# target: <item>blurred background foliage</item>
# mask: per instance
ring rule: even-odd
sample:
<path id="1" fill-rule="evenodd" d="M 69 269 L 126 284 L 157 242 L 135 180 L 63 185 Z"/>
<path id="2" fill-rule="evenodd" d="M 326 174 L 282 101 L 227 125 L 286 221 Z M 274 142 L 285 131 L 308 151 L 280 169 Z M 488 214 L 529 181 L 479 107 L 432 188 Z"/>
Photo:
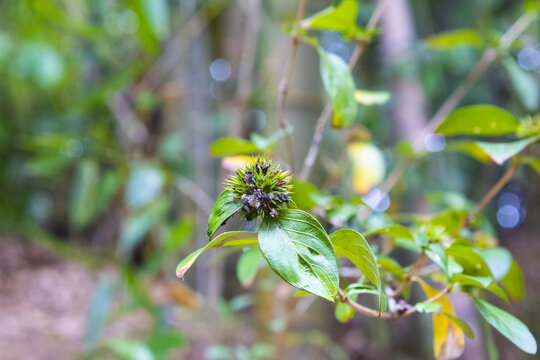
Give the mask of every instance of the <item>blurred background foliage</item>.
<path id="1" fill-rule="evenodd" d="M 236 258 L 200 261 L 194 274 L 181 284 L 173 275 L 179 258 L 205 242 L 206 219 L 228 169 L 210 151 L 225 152 L 212 142 L 222 136 L 250 137 L 260 150 L 273 148 L 278 157 L 286 158 L 274 117 L 278 83 L 284 73 L 290 45 L 288 34 L 297 7 L 293 1 L 169 0 L 22 0 L 0 2 L 0 168 L 1 280 L 0 351 L 5 359 L 35 358 L 208 359 L 407 359 L 431 357 L 430 321 L 415 317 L 395 324 L 357 317 L 344 326 L 334 319 L 332 304 L 307 298 L 291 298 L 288 288 L 267 269 L 240 280 L 250 290 L 244 290 L 236 277 Z M 407 146 L 403 146 L 460 82 L 484 49 L 512 24 L 527 5 L 520 1 L 392 0 L 395 4 L 383 18 L 380 37 L 369 46 L 354 76 L 357 88 L 390 92 L 390 100 L 361 107 L 354 123 L 362 124 L 361 143 L 371 137 L 370 145 L 345 148 L 350 131 L 327 130 L 311 181 L 334 196 L 366 191 L 362 176 L 381 176 Z M 529 290 L 524 301 L 512 306 L 512 312 L 527 320 L 533 334 L 540 334 L 540 281 L 538 229 L 540 177 L 527 167 L 508 185 L 487 212 L 493 226 L 489 231 L 520 260 Z M 454 153 L 435 152 L 408 170 L 382 211 L 406 213 L 426 209 L 425 194 L 439 192 L 437 198 L 458 208 L 466 198 L 478 199 L 503 171 Z M 538 23 L 534 23 L 501 61 L 492 66 L 460 104 L 497 104 L 520 118 L 537 113 L 539 97 L 540 45 Z M 291 85 L 286 116 L 292 124 L 296 164 L 303 163 L 315 122 L 325 102 L 315 49 L 301 44 Z M 318 40 L 324 49 L 348 60 L 354 45 L 333 31 L 322 31 Z M 352 169 L 344 164 L 359 151 L 374 151 L 375 163 Z M 435 33 L 462 28 L 465 47 L 443 38 L 424 41 Z M 504 342 L 497 344 L 501 359 L 526 359 L 526 355 Z M 481 341 L 469 344 L 463 359 L 486 358 L 487 351 Z M 358 25 L 365 24 L 375 6 L 375 1 L 359 1 Z M 348 217 L 358 204 L 341 204 L 330 217 Z M 243 253 L 239 266 L 257 270 L 259 258 Z M 328 6 L 330 1 L 308 1 L 307 16 Z M 456 309 L 467 317 L 468 306 Z M 371 221 L 383 223 L 377 212 Z M 407 264 L 406 253 L 397 255 Z"/>

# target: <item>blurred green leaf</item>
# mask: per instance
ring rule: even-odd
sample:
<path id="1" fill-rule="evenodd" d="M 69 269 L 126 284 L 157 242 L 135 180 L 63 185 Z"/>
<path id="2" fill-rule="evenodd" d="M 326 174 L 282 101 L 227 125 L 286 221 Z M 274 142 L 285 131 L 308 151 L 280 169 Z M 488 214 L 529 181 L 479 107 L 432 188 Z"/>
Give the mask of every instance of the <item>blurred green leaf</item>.
<path id="1" fill-rule="evenodd" d="M 17 49 L 16 61 L 14 63 L 14 69 L 17 75 L 30 78 L 43 88 L 50 88 L 59 84 L 64 76 L 64 62 L 62 58 L 55 49 L 49 43 L 30 41 L 25 43 Z"/>
<path id="2" fill-rule="evenodd" d="M 378 255 L 377 262 L 381 268 L 400 279 L 403 277 L 405 271 L 404 270 L 402 266 L 393 259 L 389 257 L 379 256 Z"/>
<path id="3" fill-rule="evenodd" d="M 301 25 L 302 28 L 310 29 L 329 30 L 339 31 L 345 38 L 354 38 L 359 29 L 356 23 L 356 18 L 358 11 L 358 2 L 355 0 L 343 0 L 338 6 L 331 6 L 321 11 L 306 19 L 302 20 Z"/>
<path id="4" fill-rule="evenodd" d="M 291 193 L 292 191 L 291 199 L 296 206 L 300 209 L 305 210 L 309 210 L 317 206 L 317 203 L 312 199 L 311 195 L 318 193 L 317 187 L 310 183 L 294 179 L 292 182 L 293 187 Z"/>
<path id="5" fill-rule="evenodd" d="M 525 352 L 531 354 L 536 354 L 537 350 L 537 345 L 536 341 L 526 325 L 514 316 L 479 298 L 472 298 L 481 314 L 488 323 L 496 329 L 503 335 L 511 341 L 518 347 Z"/>
<path id="6" fill-rule="evenodd" d="M 128 218 L 123 225 L 120 233 L 119 250 L 121 253 L 126 254 L 139 244 L 152 228 L 165 219 L 169 209 L 170 203 L 168 199 L 158 199 L 146 207 L 140 210 Z"/>
<path id="7" fill-rule="evenodd" d="M 170 352 L 174 350 L 178 350 L 184 347 L 187 342 L 185 336 L 180 333 L 165 331 L 153 331 L 147 342 L 148 346 L 157 359 L 170 359 Z"/>
<path id="8" fill-rule="evenodd" d="M 187 271 L 201 254 L 208 249 L 225 246 L 244 246 L 257 243 L 258 238 L 257 233 L 244 232 L 240 231 L 233 231 L 231 232 L 226 232 L 221 234 L 211 241 L 204 247 L 193 252 L 179 263 L 176 270 L 176 275 L 182 280 Z"/>
<path id="9" fill-rule="evenodd" d="M 432 49 L 437 50 L 449 50 L 460 46 L 481 47 L 485 44 L 482 36 L 478 31 L 471 29 L 457 29 L 436 34 L 429 37 L 425 40 L 427 46 Z"/>
<path id="10" fill-rule="evenodd" d="M 246 287 L 250 286 L 253 282 L 259 268 L 261 264 L 264 264 L 263 258 L 259 249 L 257 248 L 252 248 L 242 253 L 239 258 L 237 265 L 237 275 L 238 279 L 243 286 Z"/>
<path id="11" fill-rule="evenodd" d="M 295 209 L 282 209 L 276 219 L 266 217 L 261 224 L 259 231 L 259 245 L 263 255 L 274 272 L 284 279 L 289 284 L 299 289 L 307 291 L 333 302 L 339 286 L 339 277 L 332 244 L 326 232 L 314 217 L 304 211 Z"/>
<path id="12" fill-rule="evenodd" d="M 461 328 L 466 336 L 470 339 L 474 339 L 475 336 L 473 331 L 467 323 L 462 319 L 454 315 L 444 312 L 443 311 L 443 315 L 447 317 L 453 322 Z"/>
<path id="13" fill-rule="evenodd" d="M 525 157 L 520 160 L 523 162 L 523 163 L 528 165 L 532 168 L 540 175 L 540 160 L 535 158 L 529 157 Z"/>
<path id="14" fill-rule="evenodd" d="M 491 158 L 496 164 L 501 165 L 509 159 L 514 156 L 518 154 L 522 151 L 528 146 L 534 142 L 538 140 L 538 136 L 526 139 L 504 143 L 482 142 L 478 141 L 475 144 Z"/>
<path id="15" fill-rule="evenodd" d="M 355 310 L 349 306 L 341 302 L 337 302 L 335 306 L 335 316 L 337 320 L 343 323 L 347 323 L 348 322 L 353 318 L 355 314 Z M 356 295 L 351 295 L 350 298 L 354 301 L 356 301 Z"/>
<path id="16" fill-rule="evenodd" d="M 154 355 L 148 346 L 142 343 L 137 342 L 133 341 L 124 340 L 120 340 L 114 339 L 106 346 L 111 349 L 116 355 L 125 360 L 153 360 L 155 359 Z"/>
<path id="17" fill-rule="evenodd" d="M 415 304 L 415 307 L 419 313 L 429 313 L 440 312 L 441 308 L 441 304 L 436 302 L 426 303 L 428 302 L 420 302 Z"/>
<path id="18" fill-rule="evenodd" d="M 99 167 L 96 161 L 89 159 L 84 159 L 79 165 L 73 182 L 70 203 L 70 222 L 74 227 L 79 229 L 85 227 L 93 218 L 96 213 L 97 205 L 96 199 L 99 193 Z"/>
<path id="19" fill-rule="evenodd" d="M 458 273 L 453 275 L 453 281 L 463 286 L 474 286 L 478 287 L 483 288 L 490 291 L 506 301 L 508 301 L 508 298 L 505 292 L 496 284 L 494 279 L 490 277 L 486 277 L 472 276 Z"/>
<path id="20" fill-rule="evenodd" d="M 106 323 L 114 291 L 114 284 L 109 277 L 101 277 L 97 283 L 92 296 L 88 312 L 86 330 L 84 338 L 85 347 L 89 350 L 94 349 L 97 345 L 102 331 Z"/>
<path id="21" fill-rule="evenodd" d="M 137 164 L 132 168 L 126 187 L 125 196 L 128 205 L 133 208 L 140 208 L 150 203 L 159 195 L 164 184 L 164 175 L 160 168 L 151 165 L 143 164 Z"/>
<path id="22" fill-rule="evenodd" d="M 525 287 L 523 275 L 522 271 L 516 261 L 512 261 L 511 267 L 504 277 L 501 279 L 501 283 L 508 293 L 512 299 L 517 300 L 522 300 L 525 294 Z"/>
<path id="23" fill-rule="evenodd" d="M 379 105 L 385 104 L 390 98 L 390 93 L 386 91 L 376 91 L 360 90 L 356 90 L 354 94 L 355 100 L 359 103 L 366 106 Z"/>
<path id="24" fill-rule="evenodd" d="M 161 39 L 165 38 L 168 34 L 169 30 L 169 13 L 170 13 L 167 0 L 142 0 L 142 6 L 147 20 L 156 38 Z"/>
<path id="25" fill-rule="evenodd" d="M 356 267 L 377 287 L 379 295 L 379 311 L 382 311 L 383 290 L 376 258 L 368 243 L 361 234 L 351 229 L 340 229 L 330 234 L 330 238 L 335 249 L 336 255 L 346 257 L 353 262 Z"/>
<path id="26" fill-rule="evenodd" d="M 108 207 L 115 194 L 116 194 L 121 184 L 121 180 L 120 175 L 116 172 L 109 170 L 101 177 L 100 181 L 99 188 L 96 200 L 96 215 L 100 214 L 103 211 Z"/>
<path id="27" fill-rule="evenodd" d="M 212 143 L 210 150 L 210 154 L 213 156 L 225 156 L 247 154 L 255 153 L 259 151 L 259 149 L 253 142 L 246 140 L 238 138 L 222 138 Z"/>
<path id="28" fill-rule="evenodd" d="M 492 277 L 489 267 L 483 258 L 476 249 L 464 244 L 458 243 L 453 243 L 446 251 L 447 255 L 453 258 L 458 264 L 462 266 L 465 274 L 475 276 L 483 276 Z"/>
<path id="29" fill-rule="evenodd" d="M 512 114 L 507 111 L 497 107 L 489 105 L 474 105 L 461 108 L 452 112 L 440 125 L 435 132 L 445 135 L 501 135 L 514 133 L 518 130 L 519 122 Z"/>
<path id="30" fill-rule="evenodd" d="M 379 229 L 365 234 L 365 238 L 370 237 L 378 234 L 388 236 L 394 238 L 402 238 L 407 239 L 414 240 L 414 236 L 412 234 L 409 229 L 404 226 L 400 225 L 393 225 L 388 227 Z"/>
<path id="31" fill-rule="evenodd" d="M 210 239 L 218 229 L 221 226 L 233 215 L 242 208 L 242 204 L 234 201 L 234 196 L 232 192 L 225 190 L 218 197 L 215 202 L 210 216 L 208 220 L 207 234 Z"/>
<path id="32" fill-rule="evenodd" d="M 495 279 L 495 280 L 499 281 L 507 274 L 511 267 L 513 259 L 511 253 L 507 249 L 500 247 L 493 247 L 495 248 L 483 249 L 479 250 L 479 252 L 482 256 L 488 265 Z"/>
<path id="33" fill-rule="evenodd" d="M 183 216 L 180 220 L 170 228 L 168 235 L 164 243 L 165 250 L 168 252 L 173 252 L 179 250 L 180 248 L 185 242 L 187 240 L 195 234 L 196 228 L 196 218 L 194 214 L 188 214 Z"/>
<path id="34" fill-rule="evenodd" d="M 332 104 L 333 112 L 333 116 L 331 124 L 333 128 L 341 128 L 352 124 L 357 114 L 357 104 L 354 98 L 355 86 L 352 75 L 348 66 L 341 58 L 334 54 L 327 52 L 319 46 L 318 49 L 320 60 L 320 71 L 323 84 Z"/>
<path id="35" fill-rule="evenodd" d="M 509 76 L 511 82 L 519 98 L 527 110 L 532 112 L 538 109 L 540 94 L 539 84 L 532 74 L 524 70 L 517 64 L 513 58 L 508 57 L 503 60 L 503 64 Z"/>

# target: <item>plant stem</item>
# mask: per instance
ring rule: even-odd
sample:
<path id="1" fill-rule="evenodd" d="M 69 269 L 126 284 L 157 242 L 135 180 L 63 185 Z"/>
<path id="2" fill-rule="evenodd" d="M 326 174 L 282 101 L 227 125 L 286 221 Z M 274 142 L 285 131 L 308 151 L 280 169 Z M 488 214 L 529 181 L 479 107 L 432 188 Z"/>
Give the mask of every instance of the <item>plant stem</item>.
<path id="1" fill-rule="evenodd" d="M 306 181 L 310 175 L 318 154 L 325 127 L 332 114 L 332 107 L 330 102 L 328 102 L 323 109 L 316 123 L 313 138 L 304 161 L 302 169 L 299 177 L 302 181 Z M 370 18 L 366 27 L 367 32 L 374 29 L 380 19 L 383 10 L 388 0 L 380 0 Z M 365 40 L 359 40 L 351 57 L 348 64 L 351 71 L 355 68 L 361 56 L 369 42 Z"/>
<path id="2" fill-rule="evenodd" d="M 304 15 L 306 0 L 299 0 L 296 14 L 296 18 L 293 30 L 293 34 L 291 47 L 284 77 L 279 83 L 276 113 L 276 119 L 279 125 L 284 131 L 287 130 L 289 124 L 284 115 L 286 100 L 289 88 L 289 84 L 293 73 L 299 42 L 298 36 L 300 23 Z M 292 138 L 290 132 L 287 132 L 285 139 L 290 165 L 294 171 L 295 166 Z"/>
<path id="3" fill-rule="evenodd" d="M 388 313 L 383 313 L 379 314 L 379 312 L 370 308 L 364 306 L 348 298 L 343 290 L 339 288 L 338 293 L 338 297 L 339 301 L 349 306 L 359 313 L 365 315 L 369 317 L 387 319 L 393 319 L 393 320 L 410 316 L 418 311 L 416 307 L 412 307 L 404 312 Z M 427 299 L 424 303 L 431 303 L 435 302 L 450 292 L 450 287 L 447 287 L 431 298 Z"/>
<path id="4" fill-rule="evenodd" d="M 516 172 L 520 165 L 518 161 L 513 161 L 501 178 L 499 179 L 480 201 L 474 210 L 469 216 L 469 220 L 473 220 L 479 212 L 483 210 L 487 205 L 499 192 L 508 182 Z"/>
<path id="5" fill-rule="evenodd" d="M 394 298 L 397 296 L 409 285 L 411 281 L 417 273 L 419 269 L 423 266 L 426 259 L 426 255 L 423 251 L 419 256 L 414 264 L 409 271 L 405 278 L 396 288 L 389 296 Z"/>

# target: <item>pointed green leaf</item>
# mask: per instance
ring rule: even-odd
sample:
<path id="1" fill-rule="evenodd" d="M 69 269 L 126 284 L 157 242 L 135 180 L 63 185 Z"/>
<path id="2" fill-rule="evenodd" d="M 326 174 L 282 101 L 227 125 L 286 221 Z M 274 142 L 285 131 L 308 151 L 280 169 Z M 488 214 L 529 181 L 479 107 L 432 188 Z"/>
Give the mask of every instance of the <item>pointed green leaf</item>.
<path id="1" fill-rule="evenodd" d="M 523 299 L 525 292 L 525 290 L 523 274 L 518 264 L 514 261 L 512 261 L 511 267 L 501 281 L 502 286 L 507 290 L 512 299 L 517 300 Z"/>
<path id="2" fill-rule="evenodd" d="M 237 155 L 248 154 L 258 152 L 259 148 L 252 142 L 244 139 L 238 138 L 220 138 L 211 145 L 210 150 L 210 154 L 213 156 L 224 156 Z"/>
<path id="3" fill-rule="evenodd" d="M 463 272 L 468 275 L 477 276 L 483 276 L 492 277 L 489 267 L 483 258 L 478 252 L 477 250 L 467 245 L 459 243 L 455 243 L 446 250 L 447 255 L 453 258 L 457 263 L 463 267 Z"/>
<path id="4" fill-rule="evenodd" d="M 538 136 L 526 139 L 503 143 L 481 142 L 480 141 L 476 142 L 477 146 L 487 154 L 493 161 L 499 165 L 501 165 L 509 159 L 524 150 L 528 146 L 532 143 L 538 140 Z"/>
<path id="5" fill-rule="evenodd" d="M 334 232 L 329 236 L 335 249 L 337 255 L 344 256 L 351 260 L 372 283 L 376 285 L 379 293 L 379 310 L 381 311 L 382 306 L 383 292 L 379 270 L 377 266 L 377 260 L 369 245 L 362 235 L 356 231 L 351 229 L 341 229 Z"/>
<path id="6" fill-rule="evenodd" d="M 229 191 L 225 190 L 218 197 L 215 202 L 210 216 L 208 222 L 207 234 L 210 239 L 220 226 L 225 222 L 233 215 L 242 208 L 242 204 L 234 201 L 233 193 Z"/>
<path id="7" fill-rule="evenodd" d="M 446 50 L 462 46 L 481 47 L 484 42 L 482 37 L 478 31 L 469 29 L 457 29 L 436 34 L 431 36 L 425 40 L 427 46 L 432 49 L 437 50 Z"/>
<path id="8" fill-rule="evenodd" d="M 337 6 L 331 6 L 317 13 L 301 22 L 301 27 L 305 29 L 314 29 L 333 30 L 342 33 L 345 38 L 353 38 L 359 29 L 356 23 L 356 18 L 358 11 L 358 4 L 357 0 L 344 0 Z"/>
<path id="9" fill-rule="evenodd" d="M 500 247 L 496 247 L 492 248 L 479 250 L 480 255 L 482 256 L 488 265 L 496 281 L 500 281 L 507 273 L 510 269 L 513 260 L 511 253 L 507 249 Z"/>
<path id="10" fill-rule="evenodd" d="M 263 260 L 260 250 L 257 248 L 252 248 L 242 253 L 238 260 L 237 267 L 237 276 L 241 284 L 245 287 L 247 287 L 252 284 L 254 280 L 260 265 Z"/>
<path id="11" fill-rule="evenodd" d="M 331 301 L 335 298 L 339 284 L 339 277 L 334 255 L 334 250 L 326 232 L 315 218 L 303 211 L 295 209 L 285 209 L 280 211 L 279 216 L 275 219 L 267 217 L 263 221 L 259 230 L 259 245 L 263 255 L 274 272 L 283 278 L 286 282 L 299 289 L 307 291 Z"/>
<path id="12" fill-rule="evenodd" d="M 444 135 L 501 135 L 515 133 L 519 125 L 518 120 L 510 113 L 500 108 L 489 105 L 474 105 L 472 106 L 464 107 L 454 111 L 443 121 L 436 131 Z"/>
<path id="13" fill-rule="evenodd" d="M 355 310 L 349 306 L 341 302 L 337 302 L 335 308 L 335 316 L 337 320 L 343 323 L 347 323 L 348 322 L 353 318 L 355 314 Z M 356 295 L 353 295 L 349 297 L 354 301 L 356 301 Z"/>
<path id="14" fill-rule="evenodd" d="M 411 233 L 409 229 L 404 226 L 400 225 L 393 225 L 388 227 L 379 229 L 365 234 L 366 238 L 379 234 L 388 236 L 394 238 L 402 238 L 407 239 L 414 240 L 414 236 Z"/>
<path id="15" fill-rule="evenodd" d="M 204 247 L 193 252 L 178 264 L 176 271 L 176 275 L 182 280 L 187 271 L 201 254 L 205 251 L 212 248 L 227 246 L 244 246 L 257 243 L 257 234 L 248 232 L 236 231 L 222 233 L 211 241 Z"/>
<path id="16" fill-rule="evenodd" d="M 514 316 L 479 298 L 472 298 L 481 314 L 488 323 L 496 329 L 503 335 L 511 341 L 518 347 L 525 352 L 531 354 L 536 354 L 537 350 L 537 345 L 536 341 L 526 325 Z"/>
<path id="17" fill-rule="evenodd" d="M 462 319 L 446 312 L 443 312 L 443 315 L 447 317 L 460 327 L 466 336 L 471 339 L 474 339 L 475 336 L 473 331 L 467 323 Z"/>
<path id="18" fill-rule="evenodd" d="M 522 69 L 512 57 L 508 57 L 503 60 L 503 64 L 509 75 L 512 85 L 521 101 L 527 110 L 532 112 L 538 109 L 540 95 L 540 91 L 538 81 L 534 78 L 532 74 Z"/>
<path id="19" fill-rule="evenodd" d="M 320 47 L 318 49 L 320 60 L 320 71 L 323 84 L 326 91 L 330 99 L 334 113 L 331 124 L 333 128 L 341 128 L 350 125 L 355 119 L 357 112 L 357 104 L 354 98 L 355 86 L 349 67 L 341 58 L 334 54 L 329 53 Z"/>
<path id="20" fill-rule="evenodd" d="M 503 300 L 508 301 L 508 297 L 504 291 L 496 284 L 494 278 L 488 277 L 472 276 L 458 273 L 453 275 L 453 281 L 463 286 L 474 286 L 486 289 L 486 290 L 490 291 L 503 299 Z"/>

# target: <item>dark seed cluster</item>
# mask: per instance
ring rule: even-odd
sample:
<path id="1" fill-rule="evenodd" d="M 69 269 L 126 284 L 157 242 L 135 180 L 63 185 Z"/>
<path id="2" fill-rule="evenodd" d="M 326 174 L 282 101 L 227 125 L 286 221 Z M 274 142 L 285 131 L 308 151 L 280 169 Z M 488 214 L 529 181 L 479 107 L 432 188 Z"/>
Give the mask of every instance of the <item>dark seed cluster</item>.
<path id="1" fill-rule="evenodd" d="M 278 165 L 263 157 L 257 157 L 251 162 L 246 164 L 244 168 L 238 170 L 232 174 L 227 183 L 227 189 L 233 193 L 235 201 L 242 203 L 242 210 L 247 220 L 252 220 L 258 216 L 265 215 L 272 217 L 277 217 L 279 208 L 290 202 L 289 194 L 292 186 L 290 184 L 291 177 L 288 172 L 282 170 Z"/>

